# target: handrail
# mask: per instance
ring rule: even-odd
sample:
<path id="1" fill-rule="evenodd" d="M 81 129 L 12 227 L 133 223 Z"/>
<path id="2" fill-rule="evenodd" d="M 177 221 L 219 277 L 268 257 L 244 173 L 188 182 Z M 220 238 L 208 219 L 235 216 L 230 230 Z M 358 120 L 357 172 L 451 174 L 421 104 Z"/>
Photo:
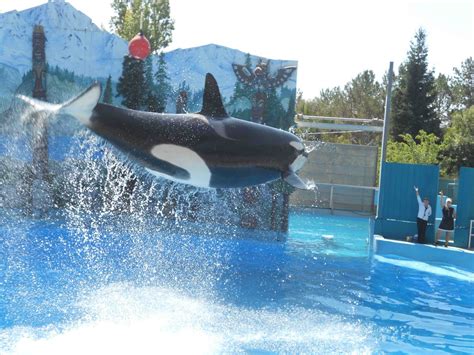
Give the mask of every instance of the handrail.
<path id="1" fill-rule="evenodd" d="M 297 114 L 296 117 L 298 119 L 309 120 L 313 120 L 334 121 L 346 121 L 350 122 L 367 123 L 383 123 L 383 121 L 377 118 L 370 119 L 366 118 L 354 118 L 338 117 L 320 116 Z"/>
<path id="2" fill-rule="evenodd" d="M 357 185 L 340 184 L 330 183 L 322 183 L 316 182 L 314 183 L 317 187 L 318 185 L 325 186 L 344 187 L 349 188 L 356 188 L 372 190 L 377 190 L 380 188 L 378 187 L 369 186 Z"/>
<path id="3" fill-rule="evenodd" d="M 378 191 L 378 187 L 356 185 L 338 184 L 328 183 L 315 183 L 315 186 L 328 186 L 330 187 L 329 208 L 331 210 L 331 214 L 333 213 L 334 209 L 334 201 L 333 203 L 334 189 L 335 187 L 356 188 L 368 190 Z"/>

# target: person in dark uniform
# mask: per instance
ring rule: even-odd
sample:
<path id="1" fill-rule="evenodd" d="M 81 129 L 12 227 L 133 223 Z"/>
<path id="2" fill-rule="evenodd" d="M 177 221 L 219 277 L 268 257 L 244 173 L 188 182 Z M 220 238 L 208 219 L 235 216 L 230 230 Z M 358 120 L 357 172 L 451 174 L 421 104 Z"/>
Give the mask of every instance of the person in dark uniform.
<path id="1" fill-rule="evenodd" d="M 419 243 L 425 243 L 425 239 L 426 231 L 428 220 L 432 213 L 431 207 L 429 204 L 429 200 L 426 196 L 422 201 L 419 195 L 418 188 L 415 186 L 414 188 L 415 190 L 419 208 L 417 218 L 418 240 Z"/>
<path id="2" fill-rule="evenodd" d="M 454 221 L 456 217 L 456 212 L 452 205 L 452 200 L 449 198 L 447 198 L 445 204 L 443 202 L 444 197 L 443 195 L 443 191 L 440 191 L 440 205 L 443 206 L 442 211 L 442 216 L 443 214 L 442 220 L 438 228 L 435 239 L 435 246 L 438 246 L 438 241 L 440 237 L 442 232 L 446 232 L 445 242 L 444 246 L 447 247 L 451 236 L 454 230 Z"/>

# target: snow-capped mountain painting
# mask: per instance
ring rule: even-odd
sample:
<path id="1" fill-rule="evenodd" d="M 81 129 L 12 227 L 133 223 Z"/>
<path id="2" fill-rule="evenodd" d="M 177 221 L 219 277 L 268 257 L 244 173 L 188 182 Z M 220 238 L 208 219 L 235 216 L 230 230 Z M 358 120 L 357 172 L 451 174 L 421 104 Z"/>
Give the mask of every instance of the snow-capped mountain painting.
<path id="1" fill-rule="evenodd" d="M 96 26 L 87 15 L 79 11 L 64 0 L 49 0 L 47 3 L 24 11 L 12 11 L 0 14 L 0 98 L 0 112 L 4 111 L 32 66 L 32 33 L 35 25 L 42 25 L 46 38 L 46 61 L 50 67 L 66 70 L 78 77 L 104 81 L 110 74 L 115 85 L 121 75 L 123 59 L 128 53 L 128 43 L 123 39 Z M 178 87 L 185 87 L 197 95 L 202 91 L 205 75 L 208 71 L 216 77 L 226 104 L 230 105 L 232 112 L 245 112 L 249 115 L 252 108 L 252 97 L 237 98 L 236 92 L 237 76 L 232 64 L 248 64 L 246 70 L 250 75 L 262 58 L 237 50 L 213 44 L 185 49 L 176 49 L 165 54 L 168 74 L 173 91 L 178 92 Z M 288 111 L 296 93 L 296 71 L 294 69 L 284 83 L 274 91 L 280 95 L 284 90 L 284 96 L 281 101 L 283 110 Z M 270 60 L 269 65 L 269 77 L 285 67 L 298 65 L 295 61 L 281 60 Z M 174 111 L 176 99 L 171 97 L 166 106 L 166 111 Z M 67 89 L 54 90 L 63 94 L 74 95 L 78 92 L 66 92 L 75 88 L 69 84 Z M 156 68 L 159 59 L 154 55 L 153 62 Z M 62 98 L 55 98 L 49 94 L 48 98 L 55 102 Z M 120 104 L 120 98 L 114 98 L 114 104 Z"/>

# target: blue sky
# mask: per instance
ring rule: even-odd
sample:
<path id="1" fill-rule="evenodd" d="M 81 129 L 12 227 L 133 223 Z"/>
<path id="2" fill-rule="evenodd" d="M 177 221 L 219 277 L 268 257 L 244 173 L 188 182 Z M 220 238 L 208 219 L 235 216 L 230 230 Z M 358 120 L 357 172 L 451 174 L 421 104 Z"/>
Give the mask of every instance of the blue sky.
<path id="1" fill-rule="evenodd" d="M 220 44 L 254 54 L 277 59 L 295 59 L 299 61 L 298 86 L 307 98 L 317 95 L 321 89 L 345 84 L 358 73 L 366 69 L 372 69 L 380 79 L 392 60 L 396 68 L 405 59 L 410 41 L 418 28 L 422 27 L 428 32 L 429 62 L 436 71 L 451 74 L 453 66 L 458 66 L 466 57 L 474 55 L 474 35 L 473 22 L 474 2 L 470 0 L 360 0 L 356 1 L 340 0 L 323 1 L 311 0 L 236 0 L 170 0 L 172 15 L 176 22 L 173 42 L 169 49 L 190 47 L 211 43 Z M 92 18 L 95 23 L 107 27 L 111 13 L 110 0 L 69 0 L 71 4 Z M 0 12 L 16 9 L 20 10 L 41 4 L 46 0 L 0 0 Z"/>

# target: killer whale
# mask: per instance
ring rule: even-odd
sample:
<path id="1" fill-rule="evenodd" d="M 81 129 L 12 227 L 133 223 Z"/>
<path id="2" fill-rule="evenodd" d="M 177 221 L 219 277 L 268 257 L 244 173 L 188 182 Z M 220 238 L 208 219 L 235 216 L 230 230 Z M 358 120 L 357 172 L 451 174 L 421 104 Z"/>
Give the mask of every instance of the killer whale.
<path id="1" fill-rule="evenodd" d="M 306 185 L 296 174 L 306 161 L 307 155 L 299 138 L 289 132 L 267 126 L 230 117 L 223 106 L 220 92 L 215 78 L 209 72 L 206 76 L 202 108 L 200 112 L 187 114 L 164 114 L 139 111 L 122 108 L 98 102 L 101 95 L 101 85 L 96 83 L 74 98 L 56 108 L 57 111 L 74 117 L 96 134 L 112 144 L 129 158 L 142 166 L 150 173 L 156 176 L 199 187 L 222 188 L 236 188 L 257 185 L 282 178 L 296 188 L 307 189 Z M 28 98 L 22 98 L 31 104 L 41 107 L 42 103 Z"/>

